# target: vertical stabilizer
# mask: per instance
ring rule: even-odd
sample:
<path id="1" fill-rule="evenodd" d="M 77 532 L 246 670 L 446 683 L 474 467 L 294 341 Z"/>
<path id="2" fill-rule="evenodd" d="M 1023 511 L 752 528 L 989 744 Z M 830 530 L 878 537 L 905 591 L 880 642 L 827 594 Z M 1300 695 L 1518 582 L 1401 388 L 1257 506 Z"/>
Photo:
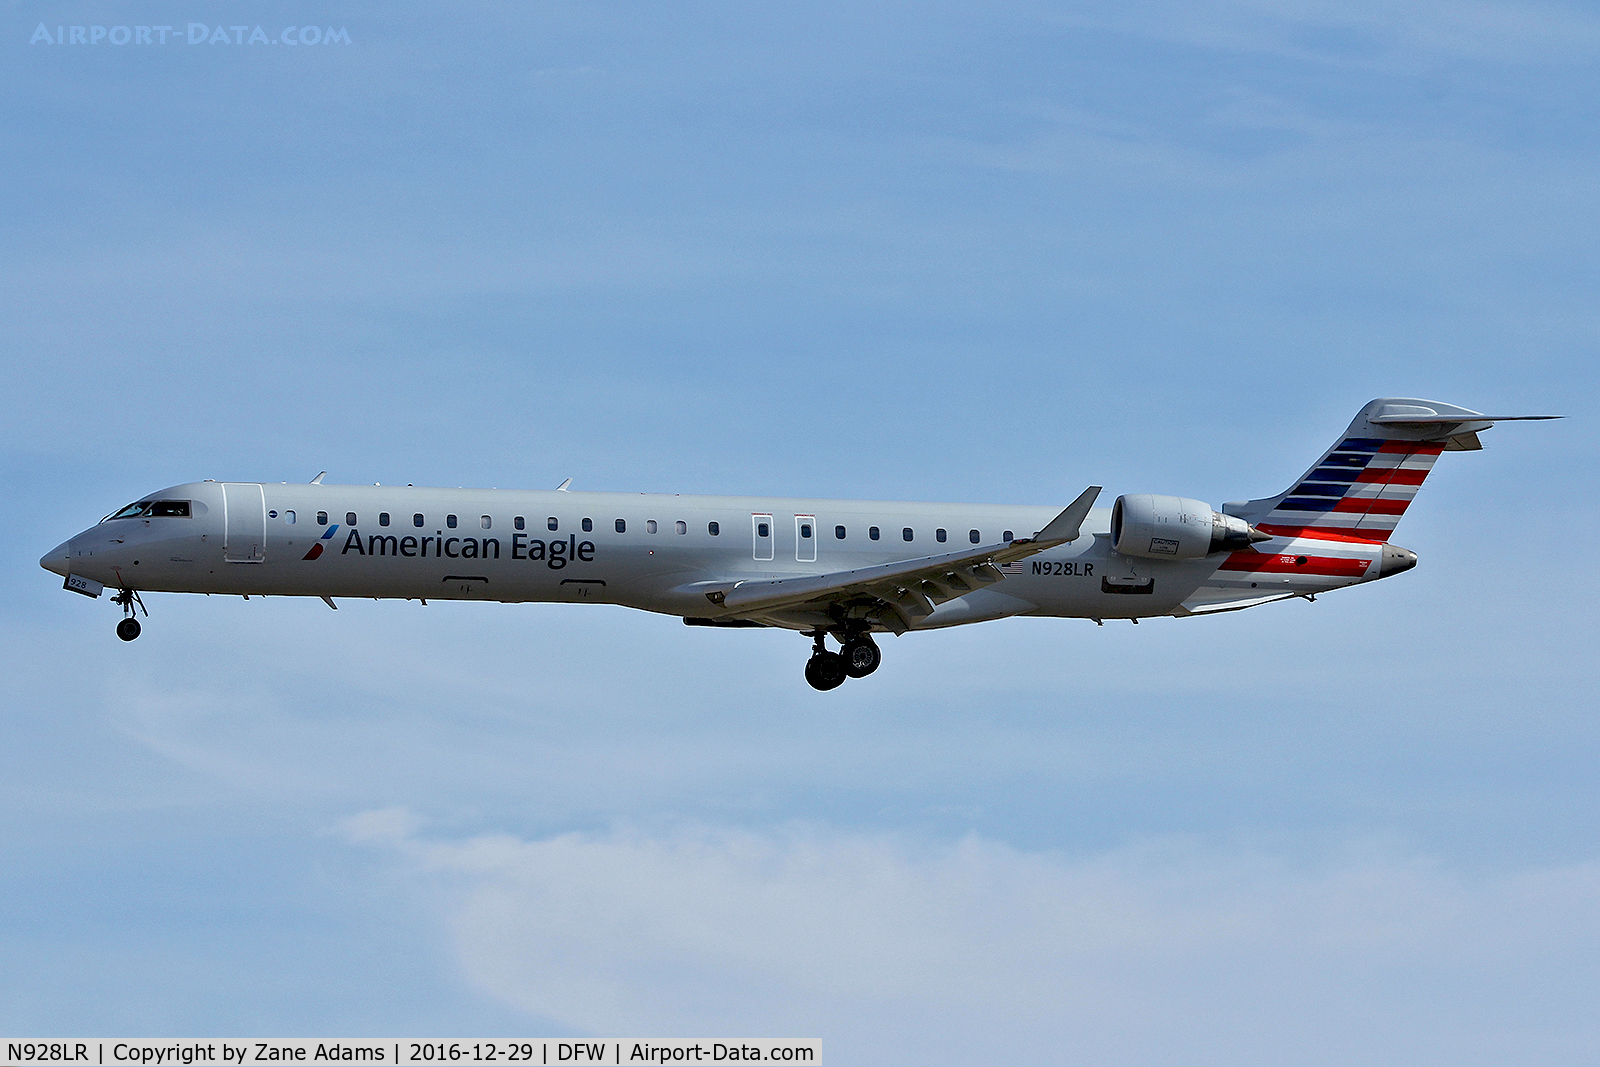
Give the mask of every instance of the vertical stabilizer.
<path id="1" fill-rule="evenodd" d="M 1382 398 L 1367 403 L 1339 440 L 1292 487 L 1274 497 L 1225 505 L 1224 512 L 1242 517 L 1264 532 L 1280 536 L 1386 542 L 1442 451 L 1480 448 L 1476 434 L 1492 425 L 1496 418 L 1452 405 L 1418 399 Z"/>

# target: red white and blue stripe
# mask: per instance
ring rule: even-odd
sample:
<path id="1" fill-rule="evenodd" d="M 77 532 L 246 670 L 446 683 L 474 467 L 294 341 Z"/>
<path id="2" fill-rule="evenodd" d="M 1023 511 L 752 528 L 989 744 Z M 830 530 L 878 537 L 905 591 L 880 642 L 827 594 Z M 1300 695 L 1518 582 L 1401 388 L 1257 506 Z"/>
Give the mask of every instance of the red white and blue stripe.
<path id="1" fill-rule="evenodd" d="M 1420 487 L 1444 446 L 1419 442 L 1351 437 L 1340 442 L 1255 524 L 1261 531 L 1283 537 L 1386 542 Z"/>

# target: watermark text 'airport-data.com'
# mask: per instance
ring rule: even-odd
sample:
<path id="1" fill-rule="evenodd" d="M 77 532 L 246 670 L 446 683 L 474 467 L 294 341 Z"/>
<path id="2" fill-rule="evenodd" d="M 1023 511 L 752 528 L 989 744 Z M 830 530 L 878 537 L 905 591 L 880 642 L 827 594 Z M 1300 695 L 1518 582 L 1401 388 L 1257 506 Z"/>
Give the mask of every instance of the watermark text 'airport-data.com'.
<path id="1" fill-rule="evenodd" d="M 351 45 L 351 39 L 346 28 L 314 25 L 289 26 L 274 34 L 257 25 L 215 25 L 192 22 L 182 27 L 170 25 L 88 25 L 59 25 L 52 27 L 41 22 L 32 33 L 29 44 L 37 46 L 165 46 L 170 44 L 252 46 L 288 46 Z"/>

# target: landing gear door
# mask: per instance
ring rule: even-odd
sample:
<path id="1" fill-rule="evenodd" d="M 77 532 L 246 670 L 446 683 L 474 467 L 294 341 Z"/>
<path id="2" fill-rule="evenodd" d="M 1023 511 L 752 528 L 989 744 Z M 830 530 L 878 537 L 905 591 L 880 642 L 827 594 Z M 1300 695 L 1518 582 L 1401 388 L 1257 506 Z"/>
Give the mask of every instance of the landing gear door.
<path id="1" fill-rule="evenodd" d="M 265 561 L 266 518 L 263 486 L 256 483 L 223 483 L 224 513 L 224 561 L 232 563 L 260 563 Z"/>
<path id="2" fill-rule="evenodd" d="M 769 561 L 774 559 L 774 537 L 773 518 L 772 514 L 752 514 L 753 556 L 754 560 Z"/>

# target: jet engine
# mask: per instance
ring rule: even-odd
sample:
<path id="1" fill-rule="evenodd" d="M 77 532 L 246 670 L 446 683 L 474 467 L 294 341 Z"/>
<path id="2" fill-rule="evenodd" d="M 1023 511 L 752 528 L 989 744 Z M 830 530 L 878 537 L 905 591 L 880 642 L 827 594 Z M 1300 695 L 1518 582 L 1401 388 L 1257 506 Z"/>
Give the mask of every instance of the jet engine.
<path id="1" fill-rule="evenodd" d="M 1113 508 L 1111 522 L 1111 540 L 1115 551 L 1126 555 L 1158 559 L 1199 559 L 1213 553 L 1247 548 L 1250 544 L 1270 539 L 1271 535 L 1259 531 L 1240 518 L 1215 512 L 1207 503 L 1192 499 L 1150 494 L 1129 494 L 1118 497 Z"/>

